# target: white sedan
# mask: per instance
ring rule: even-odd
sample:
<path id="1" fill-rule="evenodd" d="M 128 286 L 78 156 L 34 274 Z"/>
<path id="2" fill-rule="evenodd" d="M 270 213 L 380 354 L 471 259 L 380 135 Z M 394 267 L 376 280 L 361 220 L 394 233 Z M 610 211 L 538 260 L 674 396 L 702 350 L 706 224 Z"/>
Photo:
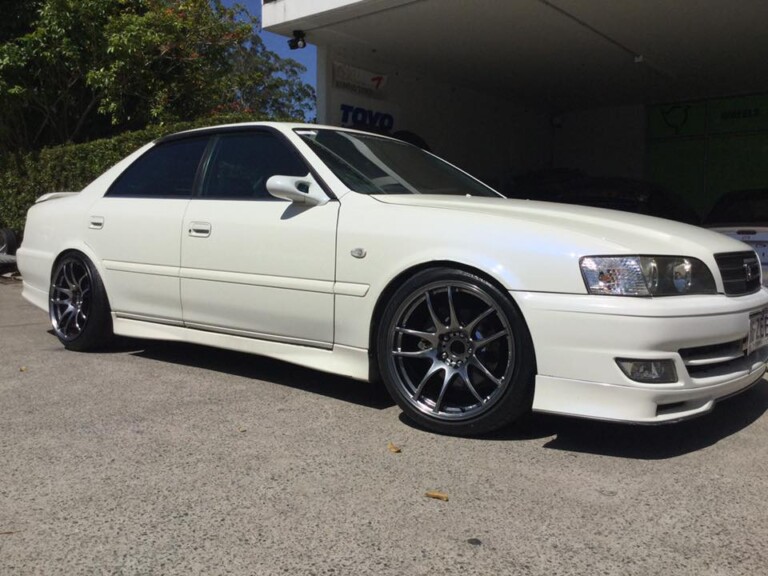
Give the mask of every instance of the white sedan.
<path id="1" fill-rule="evenodd" d="M 48 312 L 56 334 L 67 349 L 82 351 L 103 347 L 112 335 L 184 341 L 259 354 L 365 381 L 380 379 L 406 414 L 426 428 L 453 434 L 476 434 L 499 428 L 529 410 L 631 422 L 654 423 L 678 420 L 709 411 L 718 399 L 743 391 L 766 373 L 768 298 L 755 252 L 747 245 L 717 233 L 669 221 L 602 209 L 506 199 L 455 167 L 411 145 L 385 137 L 317 125 L 254 123 L 201 129 L 172 135 L 148 144 L 111 168 L 79 193 L 54 193 L 41 197 L 30 210 L 18 261 L 24 280 L 23 297 Z"/>

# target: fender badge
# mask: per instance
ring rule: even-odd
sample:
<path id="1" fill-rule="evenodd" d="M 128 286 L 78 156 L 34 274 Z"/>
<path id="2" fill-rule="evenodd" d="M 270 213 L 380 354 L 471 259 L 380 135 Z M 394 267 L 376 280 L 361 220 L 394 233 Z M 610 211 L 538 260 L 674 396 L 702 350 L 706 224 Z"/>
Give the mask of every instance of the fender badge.
<path id="1" fill-rule="evenodd" d="M 355 248 L 350 252 L 353 257 L 360 259 L 364 258 L 367 254 L 367 252 L 362 248 Z"/>

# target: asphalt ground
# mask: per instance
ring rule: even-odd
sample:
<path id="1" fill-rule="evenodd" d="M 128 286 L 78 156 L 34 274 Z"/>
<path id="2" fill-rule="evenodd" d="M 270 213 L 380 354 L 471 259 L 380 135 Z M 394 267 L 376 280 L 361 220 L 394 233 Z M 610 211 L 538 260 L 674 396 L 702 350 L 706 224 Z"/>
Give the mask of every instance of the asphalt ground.
<path id="1" fill-rule="evenodd" d="M 0 289 L 0 575 L 160 574 L 495 575 L 768 575 L 768 384 L 765 380 L 743 394 L 719 404 L 712 414 L 677 425 L 639 427 L 535 415 L 525 424 L 486 438 L 460 439 L 423 432 L 402 417 L 398 408 L 372 386 L 258 357 L 179 344 L 122 339 L 110 352 L 84 354 L 65 351 L 49 330 L 46 314 L 20 299 L 20 282 L 5 280 Z M 429 489 L 445 492 L 448 502 L 424 497 Z M 388 451 L 390 441 L 402 449 L 399 454 Z"/>

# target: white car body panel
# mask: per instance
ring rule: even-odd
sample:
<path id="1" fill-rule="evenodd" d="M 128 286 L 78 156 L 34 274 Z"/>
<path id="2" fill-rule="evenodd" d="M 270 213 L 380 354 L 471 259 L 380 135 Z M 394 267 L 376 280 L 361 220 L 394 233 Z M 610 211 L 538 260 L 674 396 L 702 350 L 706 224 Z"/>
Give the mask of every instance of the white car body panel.
<path id="1" fill-rule="evenodd" d="M 369 359 L 367 350 L 335 345 L 332 350 L 288 343 L 194 329 L 117 317 L 113 315 L 115 333 L 129 337 L 176 341 L 211 346 L 242 352 L 261 355 L 326 372 L 336 374 L 362 381 L 369 379 Z"/>
<path id="2" fill-rule="evenodd" d="M 273 339 L 301 341 L 311 345 L 331 346 L 333 342 L 334 309 L 333 303 L 336 249 L 336 226 L 339 203 L 333 202 L 310 208 L 284 201 L 198 200 L 190 201 L 184 220 L 181 255 L 181 293 L 185 323 L 203 327 L 226 327 L 231 331 L 244 331 Z M 210 237 L 192 236 L 193 223 L 203 221 L 211 226 Z"/>
<path id="3" fill-rule="evenodd" d="M 736 299 L 725 299 L 719 295 L 691 296 L 685 304 L 674 297 L 654 299 L 587 296 L 576 299 L 560 294 L 514 292 L 513 296 L 523 312 L 535 343 L 538 370 L 534 410 L 639 422 L 657 422 L 676 419 L 708 411 L 716 399 L 731 394 L 758 380 L 765 372 L 766 351 L 734 361 L 727 372 L 701 365 L 693 378 L 679 350 L 741 341 L 749 330 L 749 314 L 764 307 L 766 295 L 764 290 Z M 679 381 L 672 384 L 640 384 L 629 379 L 618 367 L 614 358 L 667 359 L 674 361 Z M 659 406 L 683 403 L 663 414 L 658 412 Z"/>
<path id="4" fill-rule="evenodd" d="M 79 250 L 92 260 L 104 282 L 112 309 L 115 332 L 127 336 L 185 341 L 264 355 L 361 380 L 369 379 L 371 328 L 378 301 L 393 281 L 410 275 L 414 269 L 439 263 L 476 271 L 505 289 L 522 313 L 534 343 L 537 371 L 533 409 L 556 413 L 637 422 L 663 422 L 706 412 L 717 399 L 740 391 L 764 375 L 768 347 L 730 363 L 727 369 L 708 371 L 705 364 L 718 359 L 686 360 L 680 350 L 744 341 L 750 330 L 750 314 L 768 307 L 768 289 L 737 297 L 725 296 L 714 253 L 748 251 L 747 245 L 724 235 L 669 221 L 602 209 L 496 198 L 415 195 L 367 196 L 350 191 L 293 131 L 316 130 L 317 126 L 264 123 L 291 141 L 335 198 L 321 206 L 266 202 L 102 198 L 111 183 L 148 145 L 103 174 L 79 194 L 53 198 L 30 208 L 24 242 L 18 253 L 26 299 L 47 311 L 51 270 L 57 256 L 67 250 Z M 674 255 L 698 258 L 712 271 L 719 294 L 660 298 L 588 296 L 578 265 L 583 255 Z M 675 384 L 640 384 L 623 375 L 615 358 L 672 359 L 681 378 Z M 190 237 L 189 230 L 198 222 L 210 224 L 210 237 Z M 102 230 L 89 228 L 95 215 L 104 219 Z"/>
<path id="5" fill-rule="evenodd" d="M 115 198 L 99 198 L 90 208 L 83 233 L 84 240 L 100 258 L 104 271 L 102 278 L 108 290 L 112 310 L 118 314 L 131 314 L 154 318 L 160 321 L 180 324 L 182 320 L 179 277 L 181 242 L 181 221 L 189 203 L 187 199 Z"/>

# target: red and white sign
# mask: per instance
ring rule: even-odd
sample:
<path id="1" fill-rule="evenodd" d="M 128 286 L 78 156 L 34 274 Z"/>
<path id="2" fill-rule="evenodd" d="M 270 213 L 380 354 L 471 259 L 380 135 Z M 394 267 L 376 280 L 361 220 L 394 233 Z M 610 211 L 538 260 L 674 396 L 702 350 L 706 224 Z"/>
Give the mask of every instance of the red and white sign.
<path id="1" fill-rule="evenodd" d="M 352 66 L 339 62 L 334 62 L 333 66 L 334 76 L 334 84 L 335 88 L 346 90 L 358 94 L 370 97 L 379 98 L 383 98 L 385 94 L 385 90 L 387 82 L 387 76 Z"/>

